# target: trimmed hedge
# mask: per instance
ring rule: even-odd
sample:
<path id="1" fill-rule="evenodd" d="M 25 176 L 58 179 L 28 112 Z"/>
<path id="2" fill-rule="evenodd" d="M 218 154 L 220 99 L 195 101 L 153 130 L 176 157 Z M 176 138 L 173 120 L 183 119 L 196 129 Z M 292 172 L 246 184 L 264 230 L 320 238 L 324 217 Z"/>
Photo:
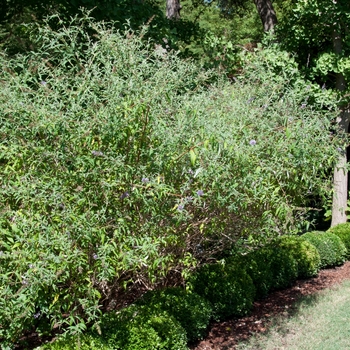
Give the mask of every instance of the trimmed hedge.
<path id="1" fill-rule="evenodd" d="M 321 262 L 320 254 L 316 248 L 308 241 L 301 237 L 295 236 L 285 235 L 280 237 L 276 240 L 276 244 L 283 249 L 291 253 L 292 256 L 297 263 L 297 276 L 300 278 L 309 278 L 317 275 L 320 268 Z"/>
<path id="2" fill-rule="evenodd" d="M 259 249 L 253 251 L 245 255 L 235 255 L 227 259 L 227 264 L 238 266 L 249 274 L 253 282 L 256 289 L 256 297 L 261 298 L 265 297 L 271 289 L 280 289 L 290 286 L 297 278 L 299 274 L 304 276 L 309 275 L 313 275 L 317 273 L 320 259 L 317 250 L 308 242 L 295 238 L 291 239 L 287 238 L 279 238 Z"/>
<path id="3" fill-rule="evenodd" d="M 246 270 L 234 265 L 208 264 L 201 267 L 189 280 L 195 292 L 208 300 L 211 304 L 213 308 L 213 318 L 217 321 L 222 320 L 231 316 L 243 316 L 251 309 L 255 295 L 255 288 L 252 280 Z"/>
<path id="4" fill-rule="evenodd" d="M 133 304 L 117 313 L 111 312 L 107 314 L 103 317 L 100 325 L 102 336 L 107 342 L 111 349 L 136 350 L 188 350 L 186 332 L 176 319 L 164 311 L 157 309 L 152 309 L 149 307 Z"/>
<path id="5" fill-rule="evenodd" d="M 327 231 L 336 235 L 341 239 L 347 249 L 347 258 L 350 259 L 350 223 L 344 223 L 336 226 L 332 227 Z"/>
<path id="6" fill-rule="evenodd" d="M 262 248 L 262 254 L 266 254 L 266 255 L 270 262 L 269 266 L 272 274 L 273 278 L 272 288 L 277 289 L 282 289 L 287 287 L 291 285 L 297 278 L 298 273 L 297 264 L 291 253 L 287 251 L 280 248 L 279 246 L 272 243 Z"/>
<path id="7" fill-rule="evenodd" d="M 269 292 L 272 287 L 273 283 L 273 276 L 272 272 L 270 268 L 270 261 L 268 256 L 262 249 L 258 249 L 245 255 L 238 255 L 228 258 L 226 262 L 228 266 L 229 265 L 238 265 L 241 269 L 245 269 L 245 270 L 250 276 L 255 287 L 256 292 L 255 297 L 258 299 L 265 297 Z"/>
<path id="8" fill-rule="evenodd" d="M 86 334 L 79 336 L 74 336 L 62 337 L 51 343 L 48 343 L 40 347 L 39 349 L 46 350 L 110 350 L 111 348 L 104 339 L 99 336 L 96 336 L 88 334 Z"/>
<path id="9" fill-rule="evenodd" d="M 301 236 L 308 241 L 316 247 L 320 255 L 321 261 L 321 268 L 332 267 L 330 266 L 340 265 L 345 262 L 346 258 L 347 251 L 345 245 L 338 236 L 330 232 L 312 231 L 314 232 L 309 232 Z"/>
<path id="10" fill-rule="evenodd" d="M 142 299 L 137 302 L 139 304 L 148 306 L 154 309 L 158 309 L 158 308 L 167 312 L 177 320 L 185 330 L 189 341 L 194 341 L 203 338 L 206 332 L 212 313 L 212 308 L 210 302 L 198 294 L 189 292 L 179 287 L 174 287 L 156 291 L 152 291 L 145 294 Z"/>

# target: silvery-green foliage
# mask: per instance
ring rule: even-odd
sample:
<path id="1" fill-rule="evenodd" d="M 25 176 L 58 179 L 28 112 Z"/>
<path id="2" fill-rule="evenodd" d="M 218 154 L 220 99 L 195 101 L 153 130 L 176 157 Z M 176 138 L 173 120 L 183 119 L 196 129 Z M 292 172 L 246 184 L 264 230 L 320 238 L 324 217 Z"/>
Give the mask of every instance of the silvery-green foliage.
<path id="1" fill-rule="evenodd" d="M 113 306 L 120 291 L 139 282 L 150 287 L 174 276 L 178 279 L 199 262 L 207 261 L 241 236 L 257 239 L 269 233 L 294 229 L 310 196 L 324 196 L 329 189 L 329 168 L 333 166 L 341 141 L 330 135 L 332 115 L 303 105 L 308 92 L 298 90 L 286 80 L 277 79 L 269 70 L 257 70 L 257 77 L 247 74 L 247 78 L 233 84 L 150 43 L 145 43 L 133 32 L 123 35 L 113 31 L 109 25 L 97 24 L 84 18 L 56 31 L 47 26 L 38 28 L 33 38 L 35 51 L 9 59 L 4 53 L 0 57 L 0 105 L 0 317 L 0 337 L 3 344 L 13 344 L 25 330 L 47 331 L 47 324 L 52 328 L 61 327 L 71 333 L 81 332 L 98 319 L 102 309 Z"/>

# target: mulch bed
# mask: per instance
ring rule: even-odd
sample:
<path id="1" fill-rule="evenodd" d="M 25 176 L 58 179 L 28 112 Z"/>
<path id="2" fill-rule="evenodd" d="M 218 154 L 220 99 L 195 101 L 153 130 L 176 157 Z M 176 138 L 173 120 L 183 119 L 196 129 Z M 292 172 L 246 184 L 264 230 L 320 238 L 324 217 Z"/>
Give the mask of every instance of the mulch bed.
<path id="1" fill-rule="evenodd" d="M 264 332 L 268 329 L 272 322 L 273 317 L 279 315 L 284 315 L 288 316 L 292 311 L 296 309 L 295 303 L 300 297 L 312 294 L 340 283 L 345 280 L 350 278 L 350 263 L 348 260 L 344 265 L 337 267 L 320 271 L 317 277 L 305 280 L 298 280 L 291 288 L 273 292 L 264 299 L 255 302 L 252 310 L 249 316 L 238 319 L 228 320 L 224 322 L 216 323 L 212 324 L 207 338 L 192 346 L 190 350 L 234 350 L 236 344 L 240 341 L 248 339 L 252 334 Z"/>

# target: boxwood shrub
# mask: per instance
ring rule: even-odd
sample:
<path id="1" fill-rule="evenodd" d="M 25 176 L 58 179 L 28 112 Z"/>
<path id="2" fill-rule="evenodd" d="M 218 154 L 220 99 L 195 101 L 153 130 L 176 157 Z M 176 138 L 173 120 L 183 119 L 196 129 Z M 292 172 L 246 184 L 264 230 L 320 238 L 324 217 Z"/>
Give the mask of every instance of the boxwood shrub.
<path id="1" fill-rule="evenodd" d="M 132 304 L 118 313 L 112 312 L 105 315 L 102 319 L 100 327 L 103 339 L 105 339 L 111 349 L 136 350 L 147 350 L 151 349 L 160 350 L 188 350 L 186 332 L 176 319 L 168 314 L 168 313 L 157 308 L 152 309 L 146 306 Z"/>
<path id="2" fill-rule="evenodd" d="M 205 298 L 212 304 L 213 310 L 213 316 L 216 321 L 221 320 L 231 316 L 241 316 L 246 314 L 251 309 L 255 295 L 255 288 L 252 280 L 246 270 L 232 264 L 225 265 L 219 264 L 208 264 L 202 266 L 189 280 L 195 292 Z"/>
<path id="3" fill-rule="evenodd" d="M 269 262 L 269 267 L 271 271 L 272 275 L 272 288 L 278 289 L 285 288 L 291 285 L 296 279 L 298 275 L 298 268 L 297 263 L 293 256 L 291 252 L 280 248 L 275 242 L 269 244 L 262 248 L 260 254 L 265 255 Z"/>
<path id="4" fill-rule="evenodd" d="M 347 249 L 347 258 L 349 261 L 350 255 L 350 223 L 342 223 L 344 224 L 340 224 L 331 228 L 327 231 L 336 235 L 341 239 Z"/>
<path id="5" fill-rule="evenodd" d="M 307 278 L 315 276 L 318 272 L 320 268 L 321 261 L 319 253 L 317 249 L 308 241 L 301 237 L 295 236 L 285 235 L 278 238 L 276 242 L 281 248 L 291 253 L 292 257 L 294 258 L 297 263 L 298 278 Z"/>
<path id="6" fill-rule="evenodd" d="M 312 231 L 314 232 L 309 232 L 301 236 L 308 241 L 316 247 L 320 255 L 321 261 L 321 268 L 324 268 L 342 264 L 346 259 L 347 250 L 344 244 L 338 236 L 330 232 Z"/>
<path id="7" fill-rule="evenodd" d="M 97 335 L 85 334 L 84 335 L 70 336 L 66 337 L 62 337 L 51 343 L 48 343 L 40 347 L 39 349 L 46 350 L 111 350 L 111 348 L 105 340 L 101 337 Z"/>
<path id="8" fill-rule="evenodd" d="M 268 256 L 262 249 L 258 249 L 244 255 L 236 255 L 227 259 L 227 264 L 239 265 L 243 269 L 248 273 L 252 280 L 256 290 L 256 298 L 262 298 L 266 296 L 270 290 L 272 286 L 273 282 L 273 274 L 270 268 L 270 261 Z"/>
<path id="9" fill-rule="evenodd" d="M 162 290 L 148 292 L 137 303 L 141 305 L 145 305 L 154 309 L 158 308 L 167 312 L 179 322 L 185 330 L 189 341 L 194 341 L 201 338 L 205 335 L 212 313 L 212 308 L 210 302 L 196 293 L 187 291 L 179 287 L 175 287 Z"/>

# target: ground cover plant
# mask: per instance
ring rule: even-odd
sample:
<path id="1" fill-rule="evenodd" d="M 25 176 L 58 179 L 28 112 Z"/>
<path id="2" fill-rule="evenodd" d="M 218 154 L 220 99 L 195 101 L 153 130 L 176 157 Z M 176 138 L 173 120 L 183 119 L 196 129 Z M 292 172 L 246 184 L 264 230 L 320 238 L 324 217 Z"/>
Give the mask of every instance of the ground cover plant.
<path id="1" fill-rule="evenodd" d="M 333 113 L 305 105 L 304 101 L 311 93 L 306 82 L 291 68 L 285 77 L 262 56 L 247 59 L 246 74 L 233 83 L 211 71 L 206 71 L 192 62 L 181 60 L 175 53 L 161 50 L 151 42 L 141 40 L 143 33 L 128 32 L 124 35 L 112 30 L 110 26 L 85 17 L 57 30 L 47 25 L 33 29 L 33 51 L 10 58 L 0 53 L 0 94 L 0 267 L 0 340 L 4 348 L 13 346 L 27 330 L 47 334 L 54 328 L 76 334 L 99 322 L 102 311 L 113 308 L 134 284 L 138 284 L 148 289 L 180 283 L 198 265 L 212 261 L 215 256 L 228 249 L 241 237 L 248 242 L 267 240 L 277 234 L 299 230 L 310 200 L 304 193 L 325 198 L 330 188 L 329 172 L 343 143 L 341 138 L 331 135 Z"/>
<path id="2" fill-rule="evenodd" d="M 236 348 L 240 350 L 257 349 L 299 349 L 306 350 L 319 349 L 332 350 L 349 348 L 350 344 L 349 338 L 347 335 L 349 331 L 348 324 L 349 307 L 348 298 L 350 290 L 350 281 L 346 281 L 336 287 L 317 294 L 302 298 L 298 303 L 297 309 L 293 315 L 287 319 L 284 317 L 276 318 L 270 331 L 262 335 L 254 336 L 247 342 L 242 342 Z"/>

